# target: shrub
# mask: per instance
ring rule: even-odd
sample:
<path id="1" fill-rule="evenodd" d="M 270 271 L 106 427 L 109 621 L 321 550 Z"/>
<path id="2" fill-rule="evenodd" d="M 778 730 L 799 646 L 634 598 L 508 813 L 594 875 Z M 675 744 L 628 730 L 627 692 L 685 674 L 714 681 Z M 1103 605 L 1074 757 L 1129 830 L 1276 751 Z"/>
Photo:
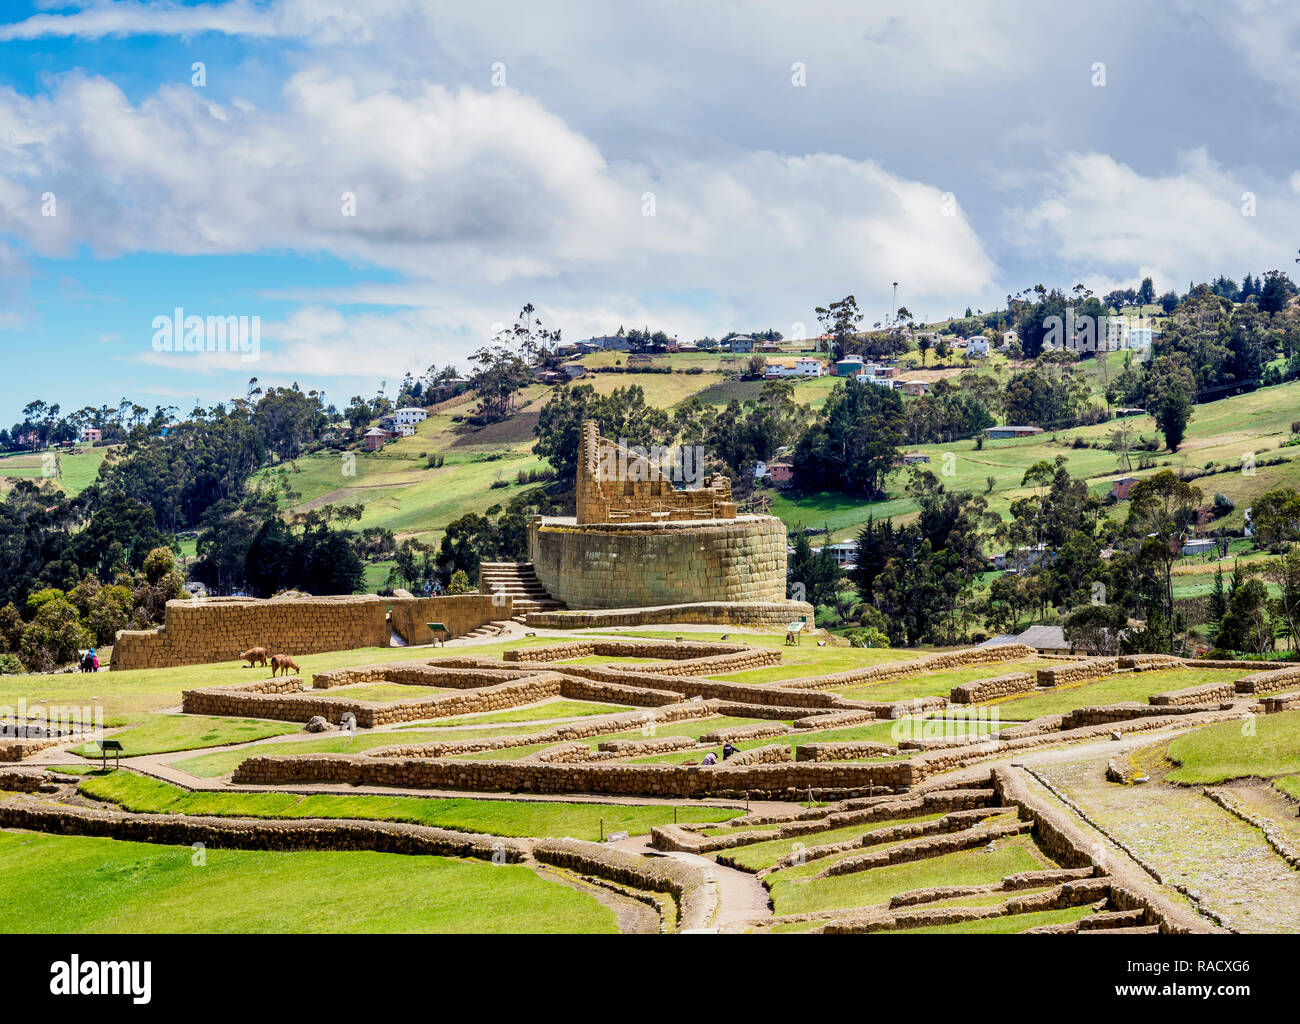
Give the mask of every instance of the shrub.
<path id="1" fill-rule="evenodd" d="M 476 592 L 475 588 L 469 583 L 467 575 L 464 570 L 457 570 L 451 577 L 447 589 L 447 593 L 452 595 L 469 594 Z"/>
<path id="2" fill-rule="evenodd" d="M 859 648 L 886 648 L 890 646 L 888 637 L 881 631 L 873 627 L 866 627 L 851 630 L 847 635 L 851 646 Z"/>

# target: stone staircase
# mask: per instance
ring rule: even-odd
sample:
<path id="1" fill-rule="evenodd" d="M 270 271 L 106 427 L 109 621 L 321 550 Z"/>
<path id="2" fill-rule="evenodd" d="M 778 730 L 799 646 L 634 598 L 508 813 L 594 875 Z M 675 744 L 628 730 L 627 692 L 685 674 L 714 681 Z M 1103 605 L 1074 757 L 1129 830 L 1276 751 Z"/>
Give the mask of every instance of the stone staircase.
<path id="1" fill-rule="evenodd" d="M 455 639 L 470 638 L 474 639 L 501 636 L 508 629 L 510 622 L 505 620 L 491 622 L 478 627 Z"/>
<path id="2" fill-rule="evenodd" d="M 503 593 L 511 598 L 515 621 L 522 623 L 527 612 L 542 611 L 564 608 L 564 604 L 552 598 L 537 578 L 532 563 L 494 563 L 482 562 L 480 566 L 480 577 L 479 588 L 481 593 Z"/>

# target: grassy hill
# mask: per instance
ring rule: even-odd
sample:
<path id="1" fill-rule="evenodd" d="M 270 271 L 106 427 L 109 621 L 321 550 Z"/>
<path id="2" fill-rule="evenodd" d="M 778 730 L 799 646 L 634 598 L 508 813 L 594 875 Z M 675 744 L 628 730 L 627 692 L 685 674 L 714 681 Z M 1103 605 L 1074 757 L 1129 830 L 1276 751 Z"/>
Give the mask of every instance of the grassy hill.
<path id="1" fill-rule="evenodd" d="M 0 489 L 7 483 L 20 478 L 30 478 L 38 481 L 45 478 L 48 471 L 47 457 L 53 458 L 53 479 L 68 496 L 75 497 L 94 480 L 107 453 L 107 448 L 78 449 L 75 454 L 51 452 L 23 453 L 0 455 Z"/>
<path id="2" fill-rule="evenodd" d="M 335 454 L 314 454 L 284 468 L 293 489 L 301 494 L 295 509 L 361 502 L 367 507 L 359 527 L 387 527 L 399 535 L 436 544 L 446 524 L 464 514 L 507 502 L 518 491 L 517 474 L 546 465 L 531 453 L 534 425 L 555 388 L 536 384 L 522 394 L 518 413 L 505 422 L 478 429 L 464 420 L 474 406 L 471 400 L 435 412 L 411 437 L 396 440 L 377 453 L 357 454 L 352 464 Z M 1130 473 L 1138 477 L 1164 469 L 1204 471 L 1208 464 L 1214 472 L 1195 481 L 1209 502 L 1219 491 L 1235 502 L 1235 510 L 1216 524 L 1240 529 L 1244 511 L 1261 492 L 1281 485 L 1300 486 L 1300 446 L 1286 447 L 1300 402 L 1300 381 L 1197 406 L 1181 451 L 1149 453 L 1155 465 Z M 1102 424 L 1054 431 L 1023 439 L 926 445 L 907 449 L 931 456 L 928 467 L 950 488 L 986 493 L 992 509 L 1005 515 L 1013 501 L 1029 492 L 1019 484 L 1028 466 L 1064 455 L 1073 475 L 1085 478 L 1096 494 L 1106 493 L 1120 472 L 1116 455 L 1105 447 L 1116 422 Z M 748 357 L 698 353 L 656 356 L 647 364 L 703 372 L 591 373 L 582 380 L 603 394 L 634 384 L 644 389 L 648 403 L 667 410 L 692 397 L 717 406 L 758 395 L 763 383 L 725 375 Z M 917 508 L 905 492 L 909 470 L 900 468 L 888 477 L 889 500 L 872 503 L 838 494 L 773 495 L 773 510 L 789 527 L 828 527 L 833 540 L 850 539 L 869 517 L 909 517 Z M 1081 364 L 1097 396 L 1122 365 L 1123 353 L 1110 353 L 1104 360 L 1088 360 Z M 795 382 L 796 400 L 820 409 L 836 380 L 826 378 Z M 1000 355 L 967 370 L 954 365 L 948 370 L 988 374 L 1004 380 L 1014 368 Z M 627 365 L 625 353 L 601 353 L 584 360 L 590 366 Z M 1159 437 L 1151 416 L 1126 419 L 1138 436 Z M 69 485 L 86 470 L 71 457 L 63 470 Z M 1213 565 L 1199 562 L 1185 565 L 1190 577 L 1213 573 Z M 376 565 L 367 576 L 371 587 L 382 586 L 387 568 Z M 1182 582 L 1187 593 L 1204 592 L 1207 576 Z M 1256 460 L 1253 472 L 1242 473 L 1244 455 Z M 441 468 L 429 468 L 430 455 L 443 455 Z M 1260 460 L 1282 458 L 1279 465 L 1259 465 Z"/>

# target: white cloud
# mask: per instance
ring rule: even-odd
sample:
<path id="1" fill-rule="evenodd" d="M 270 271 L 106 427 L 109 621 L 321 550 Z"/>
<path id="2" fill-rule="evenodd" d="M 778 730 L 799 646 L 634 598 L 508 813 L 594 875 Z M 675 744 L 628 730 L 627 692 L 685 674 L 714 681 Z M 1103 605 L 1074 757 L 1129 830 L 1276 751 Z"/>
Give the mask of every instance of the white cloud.
<path id="1" fill-rule="evenodd" d="M 1176 170 L 1169 174 L 1146 176 L 1102 153 L 1068 153 L 1058 161 L 1045 195 L 1033 207 L 1008 212 L 1008 231 L 1027 252 L 1048 252 L 1097 281 L 1131 280 L 1151 275 L 1159 289 L 1185 288 L 1189 275 L 1199 281 L 1224 273 L 1256 272 L 1288 265 L 1300 222 L 1300 204 L 1282 183 L 1265 180 L 1248 182 L 1214 162 L 1202 148 L 1180 153 Z M 1243 215 L 1245 193 L 1255 193 L 1255 215 Z"/>
<path id="2" fill-rule="evenodd" d="M 438 282 L 442 325 L 480 342 L 487 308 L 499 319 L 515 304 L 545 294 L 588 324 L 594 318 L 581 310 L 623 308 L 627 318 L 653 309 L 669 329 L 717 315 L 745 317 L 740 327 L 810 318 L 814 302 L 900 280 L 909 305 L 957 301 L 990 286 L 996 269 L 960 208 L 945 217 L 941 188 L 892 174 L 877 162 L 824 153 L 791 156 L 758 150 L 726 161 L 678 160 L 661 167 L 627 160 L 607 161 L 596 145 L 536 101 L 507 88 L 486 92 L 422 83 L 400 90 L 363 90 L 348 77 L 312 68 L 289 79 L 280 111 L 233 102 L 218 108 L 190 86 L 167 86 L 135 104 L 103 77 L 61 78 L 47 97 L 0 93 L 0 218 L 44 254 L 65 254 L 86 243 L 100 256 L 145 251 L 180 253 L 318 252 L 399 271 L 411 281 Z M 349 338 L 308 363 L 319 373 L 355 371 L 355 339 L 377 324 L 363 316 L 351 326 L 310 321 L 314 330 Z M 391 326 L 398 336 L 430 325 L 398 315 Z M 57 216 L 43 216 L 40 196 L 51 191 L 57 199 Z M 344 193 L 354 193 L 356 216 L 344 216 Z M 646 192 L 654 193 L 654 216 L 644 216 Z M 715 319 L 703 330 L 725 330 Z"/>

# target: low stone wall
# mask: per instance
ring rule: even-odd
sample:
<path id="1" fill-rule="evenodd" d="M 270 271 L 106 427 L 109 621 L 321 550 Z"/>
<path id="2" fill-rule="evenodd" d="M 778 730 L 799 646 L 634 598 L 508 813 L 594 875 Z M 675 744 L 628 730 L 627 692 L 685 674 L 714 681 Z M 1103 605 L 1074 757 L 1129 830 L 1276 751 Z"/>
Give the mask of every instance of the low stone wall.
<path id="1" fill-rule="evenodd" d="M 923 777 L 911 761 L 872 765 L 806 763 L 700 766 L 605 764 L 550 764 L 531 762 L 450 760 L 417 758 L 320 755 L 297 755 L 280 757 L 251 757 L 238 766 L 232 780 L 235 784 L 270 785 L 309 782 L 412 788 L 443 788 L 485 792 L 568 793 L 595 793 L 682 798 L 744 792 L 780 797 L 808 791 L 861 790 L 877 787 L 907 788 Z"/>
<path id="2" fill-rule="evenodd" d="M 1238 693 L 1255 694 L 1271 693 L 1287 689 L 1300 687 L 1300 665 L 1275 670 L 1256 672 L 1243 677 L 1236 681 L 1235 688 Z"/>
<path id="3" fill-rule="evenodd" d="M 1117 668 L 1135 671 L 1142 671 L 1186 668 L 1187 664 L 1185 660 L 1172 655 L 1160 654 L 1121 655 L 1117 661 Z"/>
<path id="4" fill-rule="evenodd" d="M 1061 730 L 1071 730 L 1093 726 L 1111 724 L 1140 718 L 1155 717 L 1167 717 L 1171 715 L 1204 713 L 1222 710 L 1219 703 L 1166 705 L 1144 704 L 1136 702 L 1123 702 L 1111 705 L 1081 707 L 1065 714 L 1061 726 Z"/>
<path id="5" fill-rule="evenodd" d="M 718 714 L 736 717 L 762 719 L 800 721 L 819 721 L 818 716 L 807 716 L 807 708 L 795 707 L 784 707 L 777 705 L 760 705 L 727 701 L 711 700 L 716 706 Z"/>
<path id="6" fill-rule="evenodd" d="M 1128 733 L 1158 730 L 1170 726 L 1187 724 L 1190 718 L 1200 725 L 1242 718 L 1245 709 L 1218 710 L 1210 711 L 1194 708 L 1185 713 L 1171 708 L 1166 714 L 1145 716 L 1098 725 L 1083 726 L 1068 732 L 1046 729 L 1034 734 L 977 743 L 920 754 L 910 759 L 924 777 L 967 766 L 989 757 L 1004 757 L 1017 751 L 1061 743 L 1106 738 L 1111 732 Z"/>
<path id="7" fill-rule="evenodd" d="M 1087 904 L 1106 905 L 1110 898 L 1111 885 L 1109 878 L 1089 878 L 1060 884 L 1042 892 L 1010 897 L 1003 902 L 984 906 L 921 906 L 911 909 L 861 914 L 831 921 L 820 930 L 825 934 L 867 934 L 909 929 L 926 928 L 1080 906 Z"/>
<path id="8" fill-rule="evenodd" d="M 814 715 L 795 719 L 793 725 L 798 729 L 833 728 L 875 721 L 877 717 L 876 712 L 871 710 L 851 710 L 818 715 Z"/>
<path id="9" fill-rule="evenodd" d="M 786 708 L 841 710 L 867 708 L 862 702 L 850 701 L 832 694 L 812 690 L 788 689 L 784 685 L 755 685 L 681 676 L 669 676 L 650 670 L 658 666 L 647 666 L 645 670 L 617 666 L 565 664 L 556 668 L 556 672 L 568 676 L 640 687 L 656 687 L 687 696 L 749 704 L 774 705 Z"/>
<path id="10" fill-rule="evenodd" d="M 696 602 L 648 607 L 593 610 L 555 610 L 527 612 L 526 619 L 528 625 L 536 628 L 571 629 L 630 627 L 686 623 L 700 625 L 764 627 L 783 627 L 794 620 L 814 621 L 813 608 L 805 602 L 783 601 L 759 602 Z"/>
<path id="11" fill-rule="evenodd" d="M 1104 677 L 1116 670 L 1118 658 L 1109 657 L 1083 660 L 1037 669 L 1037 686 L 1047 687 L 1088 681 Z"/>
<path id="12" fill-rule="evenodd" d="M 1149 697 L 1149 704 L 1157 706 L 1175 706 L 1226 702 L 1234 699 L 1236 692 L 1233 682 L 1207 684 L 1154 694 Z"/>
<path id="13" fill-rule="evenodd" d="M 817 877 L 834 877 L 943 855 L 988 844 L 1002 838 L 1010 838 L 1033 830 L 1033 821 L 1018 821 L 1011 823 L 950 833 L 944 833 L 901 842 L 883 849 L 873 850 L 834 861 L 819 873 Z"/>
<path id="14" fill-rule="evenodd" d="M 796 761 L 837 761 L 892 756 L 898 753 L 897 748 L 883 743 L 863 741 L 846 741 L 842 742 L 824 742 L 799 744 L 796 749 Z"/>
<path id="15" fill-rule="evenodd" d="M 783 681 L 780 685 L 787 689 L 809 688 L 820 689 L 852 685 L 860 685 L 974 665 L 999 663 L 1038 658 L 1037 650 L 1024 644 L 1010 644 L 988 648 L 969 648 L 952 652 L 945 652 L 907 661 L 893 662 L 821 676 Z"/>
<path id="16" fill-rule="evenodd" d="M 598 751 L 609 752 L 621 757 L 647 756 L 691 748 L 697 745 L 695 740 L 688 736 L 666 736 L 634 740 L 627 739 L 602 741 L 598 745 Z"/>
<path id="17" fill-rule="evenodd" d="M 731 823 L 741 826 L 737 832 L 711 836 L 703 833 L 704 826 L 663 825 L 652 828 L 652 844 L 655 849 L 701 854 L 780 839 L 796 838 L 856 825 L 867 825 L 873 822 L 906 819 L 938 812 L 966 812 L 987 807 L 995 795 L 992 789 L 971 790 L 963 789 L 938 791 L 902 797 L 892 796 L 845 801 L 828 808 L 803 809 L 783 816 L 752 815 Z M 776 823 L 776 829 L 744 828 Z M 718 862 L 737 866 L 725 857 L 720 857 Z"/>
<path id="18" fill-rule="evenodd" d="M 1261 701 L 1265 713 L 1270 714 L 1300 708 L 1300 692 L 1276 696 L 1265 696 Z"/>
<path id="19" fill-rule="evenodd" d="M 595 657 L 637 657 L 661 660 L 658 664 L 645 666 L 647 670 L 662 676 L 703 676 L 779 665 L 782 659 L 780 649 L 726 643 L 652 641 L 611 641 L 592 639 L 539 647 L 518 648 L 505 651 L 501 658 L 506 662 L 535 663 L 562 661 L 567 659 Z"/>
<path id="20" fill-rule="evenodd" d="M 0 762 L 17 762 L 33 755 L 41 750 L 67 742 L 67 738 L 9 738 L 0 740 Z"/>
<path id="21" fill-rule="evenodd" d="M 792 761 L 791 749 L 788 745 L 776 744 L 741 751 L 726 760 L 725 764 L 729 769 L 748 765 L 781 763 Z"/>
<path id="22" fill-rule="evenodd" d="M 681 861 L 668 858 L 648 858 L 600 844 L 571 839 L 543 839 L 533 843 L 533 855 L 539 862 L 601 878 L 638 889 L 671 894 L 678 907 L 678 931 L 705 929 L 711 922 L 718 904 L 716 886 L 701 869 Z"/>
<path id="23" fill-rule="evenodd" d="M 370 749 L 364 756 L 377 757 L 421 757 L 436 758 L 457 754 L 549 743 L 568 742 L 601 735 L 636 730 L 679 721 L 711 717 L 715 711 L 705 703 L 685 702 L 657 709 L 653 712 L 645 711 L 596 716 L 552 727 L 536 733 L 525 733 L 490 739 L 457 741 L 452 739 L 418 744 L 402 744 Z M 694 742 L 685 737 L 663 737 L 664 740 L 688 739 L 687 746 L 695 746 Z M 615 743 L 652 742 L 648 741 L 610 741 Z"/>
<path id="24" fill-rule="evenodd" d="M 20 798 L 0 799 L 0 827 L 22 829 L 62 835 L 96 836 L 131 841 L 188 846 L 198 842 L 214 848 L 272 850 L 368 850 L 393 853 L 505 859 L 513 863 L 525 860 L 528 847 L 516 840 L 405 823 L 336 819 L 260 819 L 158 814 L 141 814 L 57 804 L 31 804 Z"/>
<path id="25" fill-rule="evenodd" d="M 182 691 L 182 709 L 187 714 L 250 717 L 306 723 L 317 715 L 336 725 L 350 712 L 362 728 L 466 714 L 504 710 L 561 695 L 562 679 L 551 673 L 539 673 L 529 677 L 449 694 L 436 694 L 404 701 L 370 702 L 336 696 L 315 696 L 313 691 L 268 694 L 235 687 Z"/>
<path id="26" fill-rule="evenodd" d="M 1035 675 L 1028 673 L 1014 673 L 1006 675 L 973 681 L 955 686 L 950 693 L 950 699 L 953 703 L 972 704 L 996 699 L 1033 690 L 1037 685 Z"/>
<path id="27" fill-rule="evenodd" d="M 164 625 L 149 631 L 119 631 L 113 646 L 111 669 L 147 669 L 238 660 L 240 652 L 260 645 L 272 653 L 300 655 L 359 648 L 390 646 L 388 611 L 391 607 L 393 628 L 409 643 L 430 643 L 434 639 L 425 622 L 443 622 L 455 638 L 491 621 L 510 618 L 514 610 L 509 598 L 473 594 L 426 598 L 384 598 L 364 596 L 256 600 L 249 599 L 181 600 L 167 602 Z"/>
<path id="28" fill-rule="evenodd" d="M 720 728 L 704 734 L 700 737 L 700 744 L 717 744 L 773 737 L 791 732 L 790 727 L 782 723 L 758 724 Z"/>
<path id="29" fill-rule="evenodd" d="M 27 770 L 28 771 L 18 771 L 0 770 L 0 791 L 32 793 L 38 791 L 48 783 L 44 772 Z"/>

